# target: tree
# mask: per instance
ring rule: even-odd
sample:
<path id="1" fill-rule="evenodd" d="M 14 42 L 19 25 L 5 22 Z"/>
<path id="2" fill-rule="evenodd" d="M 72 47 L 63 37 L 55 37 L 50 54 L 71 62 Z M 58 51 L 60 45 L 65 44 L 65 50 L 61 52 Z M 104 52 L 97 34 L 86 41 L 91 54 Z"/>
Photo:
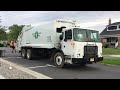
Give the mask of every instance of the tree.
<path id="1" fill-rule="evenodd" d="M 7 40 L 7 35 L 4 28 L 0 28 L 0 40 Z"/>
<path id="2" fill-rule="evenodd" d="M 10 31 L 8 35 L 8 40 L 12 40 L 10 39 L 16 40 L 18 36 L 22 29 L 25 25 L 19 25 L 15 24 L 9 27 L 9 29 Z"/>

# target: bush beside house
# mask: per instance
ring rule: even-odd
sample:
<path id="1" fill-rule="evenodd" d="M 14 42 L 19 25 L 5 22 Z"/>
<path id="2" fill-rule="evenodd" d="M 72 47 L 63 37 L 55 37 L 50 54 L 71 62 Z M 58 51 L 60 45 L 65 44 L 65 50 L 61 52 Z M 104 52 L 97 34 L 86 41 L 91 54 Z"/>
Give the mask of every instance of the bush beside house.
<path id="1" fill-rule="evenodd" d="M 0 47 L 3 47 L 4 46 L 1 42 L 0 45 Z"/>

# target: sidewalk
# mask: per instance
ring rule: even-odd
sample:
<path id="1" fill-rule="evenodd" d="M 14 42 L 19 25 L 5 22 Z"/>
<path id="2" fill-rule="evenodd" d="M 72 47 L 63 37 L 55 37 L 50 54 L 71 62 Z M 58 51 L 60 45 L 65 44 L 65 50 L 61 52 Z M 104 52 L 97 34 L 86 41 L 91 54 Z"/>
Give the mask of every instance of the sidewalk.
<path id="1" fill-rule="evenodd" d="M 52 78 L 45 75 L 41 73 L 36 72 L 30 69 L 24 67 L 11 62 L 6 60 L 2 58 L 0 58 L 1 63 L 0 74 L 1 72 L 0 76 L 0 80 L 1 78 L 4 79 L 52 79 Z M 10 69 L 10 65 L 12 68 L 13 69 Z M 1 76 L 2 75 L 4 76 Z"/>
<path id="2" fill-rule="evenodd" d="M 115 58 L 120 58 L 120 55 L 103 55 L 103 57 L 108 58 L 110 57 Z"/>
<path id="3" fill-rule="evenodd" d="M 1 75 L 0 75 L 0 79 L 6 79 Z"/>

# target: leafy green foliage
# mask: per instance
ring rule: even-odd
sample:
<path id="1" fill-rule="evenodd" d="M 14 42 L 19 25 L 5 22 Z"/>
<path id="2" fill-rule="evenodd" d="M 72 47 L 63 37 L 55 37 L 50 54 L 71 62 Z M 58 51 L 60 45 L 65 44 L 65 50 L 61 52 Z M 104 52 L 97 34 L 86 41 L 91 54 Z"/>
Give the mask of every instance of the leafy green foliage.
<path id="1" fill-rule="evenodd" d="M 107 58 L 102 61 L 100 62 L 107 64 L 120 65 L 120 58 Z"/>
<path id="2" fill-rule="evenodd" d="M 10 31 L 7 37 L 9 41 L 10 40 L 12 39 L 15 40 L 16 40 L 19 34 L 24 26 L 25 25 L 20 25 L 20 26 L 16 24 L 15 24 L 9 27 L 9 29 Z"/>
<path id="3" fill-rule="evenodd" d="M 1 42 L 0 45 L 0 47 L 3 47 L 4 46 Z"/>
<path id="4" fill-rule="evenodd" d="M 6 40 L 7 39 L 7 35 L 4 28 L 1 28 L 0 31 L 0 40 Z"/>
<path id="5" fill-rule="evenodd" d="M 109 44 L 104 44 L 103 46 L 104 48 L 108 48 L 109 46 Z"/>
<path id="6" fill-rule="evenodd" d="M 110 48 L 105 48 L 101 49 L 103 50 L 103 55 L 120 55 L 120 49 Z"/>

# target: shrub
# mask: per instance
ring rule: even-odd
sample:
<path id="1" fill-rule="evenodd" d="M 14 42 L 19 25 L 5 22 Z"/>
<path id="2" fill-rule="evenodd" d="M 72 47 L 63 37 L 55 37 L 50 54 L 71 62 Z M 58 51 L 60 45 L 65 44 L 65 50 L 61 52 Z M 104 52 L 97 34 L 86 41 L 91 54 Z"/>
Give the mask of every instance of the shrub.
<path id="1" fill-rule="evenodd" d="M 109 44 L 103 44 L 105 45 L 102 47 L 107 48 L 109 47 Z"/>
<path id="2" fill-rule="evenodd" d="M 4 46 L 1 42 L 0 45 L 0 47 L 3 47 Z"/>

